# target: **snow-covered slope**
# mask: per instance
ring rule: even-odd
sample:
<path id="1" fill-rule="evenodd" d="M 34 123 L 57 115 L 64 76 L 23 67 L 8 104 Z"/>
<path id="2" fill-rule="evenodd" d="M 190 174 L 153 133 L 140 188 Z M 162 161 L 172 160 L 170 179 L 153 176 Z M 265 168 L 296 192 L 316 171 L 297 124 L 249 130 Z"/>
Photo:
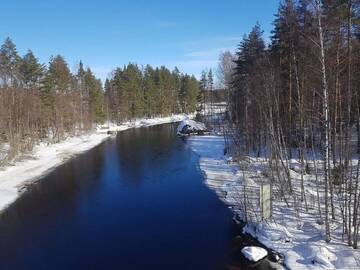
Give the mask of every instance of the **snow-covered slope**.
<path id="1" fill-rule="evenodd" d="M 360 250 L 355 250 L 346 245 L 341 238 L 342 229 L 340 224 L 332 226 L 332 240 L 329 244 L 324 241 L 324 224 L 319 224 L 313 208 L 307 212 L 302 209 L 296 212 L 295 207 L 289 207 L 280 198 L 275 196 L 273 203 L 273 219 L 267 222 L 261 222 L 261 218 L 256 215 L 256 211 L 251 211 L 254 215 L 254 222 L 247 225 L 243 231 L 252 235 L 269 248 L 281 253 L 285 256 L 285 263 L 289 269 L 360 269 Z M 258 194 L 256 190 L 265 177 L 267 167 L 264 159 L 247 157 L 240 170 L 239 166 L 223 155 L 224 141 L 220 136 L 196 136 L 188 138 L 188 142 L 194 152 L 200 156 L 200 167 L 205 176 L 205 184 L 216 192 L 221 199 L 226 203 L 240 216 L 244 216 L 241 211 L 238 198 L 243 198 L 244 184 L 251 186 L 253 194 L 246 194 L 253 196 L 258 205 Z M 307 186 L 306 191 L 308 196 L 312 190 L 312 179 L 310 175 L 306 175 Z M 292 177 L 295 183 L 300 183 L 300 174 L 292 171 Z M 296 166 L 296 162 L 292 161 L 292 165 Z M 309 200 L 309 207 L 313 204 Z"/>

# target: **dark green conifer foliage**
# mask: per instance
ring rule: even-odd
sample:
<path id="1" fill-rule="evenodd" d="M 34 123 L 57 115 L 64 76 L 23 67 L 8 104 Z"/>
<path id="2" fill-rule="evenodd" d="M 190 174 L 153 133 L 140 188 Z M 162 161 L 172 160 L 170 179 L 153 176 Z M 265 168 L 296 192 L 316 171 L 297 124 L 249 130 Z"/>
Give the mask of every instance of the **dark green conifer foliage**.
<path id="1" fill-rule="evenodd" d="M 18 68 L 19 70 L 20 57 L 17 51 L 16 46 L 10 38 L 6 38 L 4 43 L 3 44 L 0 49 L 0 68 L 1 80 L 0 84 L 4 86 L 16 86 L 17 80 L 18 76 L 19 78 L 19 73 Z"/>
<path id="2" fill-rule="evenodd" d="M 45 77 L 44 85 L 46 89 L 47 93 L 52 91 L 56 92 L 65 93 L 69 91 L 70 89 L 72 77 L 71 73 L 65 60 L 62 56 L 58 55 L 50 58 L 49 67 Z"/>
<path id="3" fill-rule="evenodd" d="M 41 64 L 39 63 L 37 58 L 36 58 L 31 50 L 28 50 L 27 54 L 20 60 L 19 67 L 19 71 L 21 78 L 22 81 L 25 87 L 29 87 L 38 86 L 40 85 L 40 82 L 44 75 L 44 73 L 45 67 Z"/>
<path id="4" fill-rule="evenodd" d="M 85 73 L 84 76 L 85 88 L 86 90 L 89 94 L 89 103 L 90 115 L 91 115 L 94 122 L 99 123 L 103 122 L 105 118 L 104 105 L 104 99 L 101 81 L 95 77 L 92 73 L 92 71 L 88 68 Z"/>

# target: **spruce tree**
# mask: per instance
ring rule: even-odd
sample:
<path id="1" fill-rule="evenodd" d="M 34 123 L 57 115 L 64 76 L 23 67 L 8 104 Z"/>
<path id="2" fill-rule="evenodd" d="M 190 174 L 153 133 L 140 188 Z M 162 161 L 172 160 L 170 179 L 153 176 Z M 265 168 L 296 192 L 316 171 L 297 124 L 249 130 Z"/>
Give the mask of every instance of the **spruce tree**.
<path id="1" fill-rule="evenodd" d="M 17 51 L 16 46 L 10 38 L 6 38 L 4 43 L 1 47 L 0 50 L 0 64 L 1 84 L 6 87 L 7 85 L 16 86 L 19 75 L 19 71 L 18 71 L 20 60 L 20 56 L 19 56 Z"/>
<path id="2" fill-rule="evenodd" d="M 103 104 L 104 100 L 102 86 L 101 81 L 95 77 L 90 69 L 91 68 L 88 68 L 85 73 L 84 77 L 85 87 L 86 90 L 89 94 L 89 105 L 90 113 L 94 122 L 99 123 L 103 122 L 105 117 L 104 107 Z"/>
<path id="3" fill-rule="evenodd" d="M 65 60 L 62 56 L 58 55 L 50 58 L 49 67 L 45 77 L 45 85 L 44 85 L 47 92 L 51 92 L 50 91 L 66 93 L 70 90 L 72 76 Z"/>
<path id="4" fill-rule="evenodd" d="M 25 87 L 28 87 L 39 86 L 44 74 L 45 67 L 41 64 L 39 63 L 37 58 L 36 58 L 31 50 L 28 50 L 27 54 L 20 60 L 19 68 L 19 72 L 23 83 Z"/>

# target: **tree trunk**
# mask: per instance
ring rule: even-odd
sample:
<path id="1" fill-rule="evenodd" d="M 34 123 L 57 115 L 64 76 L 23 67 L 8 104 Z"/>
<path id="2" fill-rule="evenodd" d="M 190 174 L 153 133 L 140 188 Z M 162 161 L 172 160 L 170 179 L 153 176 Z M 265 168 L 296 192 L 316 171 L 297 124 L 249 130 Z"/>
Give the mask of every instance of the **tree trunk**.
<path id="1" fill-rule="evenodd" d="M 323 103 L 323 120 L 325 128 L 324 153 L 324 170 L 325 192 L 325 224 L 326 242 L 330 242 L 331 238 L 329 220 L 329 198 L 328 198 L 330 175 L 330 169 L 329 162 L 330 158 L 329 139 L 330 124 L 329 120 L 328 95 L 328 89 L 326 73 L 326 69 L 324 47 L 323 31 L 322 22 L 322 14 L 320 0 L 316 0 L 317 19 L 318 23 L 318 29 L 320 48 L 320 55 L 321 69 L 322 81 Z"/>

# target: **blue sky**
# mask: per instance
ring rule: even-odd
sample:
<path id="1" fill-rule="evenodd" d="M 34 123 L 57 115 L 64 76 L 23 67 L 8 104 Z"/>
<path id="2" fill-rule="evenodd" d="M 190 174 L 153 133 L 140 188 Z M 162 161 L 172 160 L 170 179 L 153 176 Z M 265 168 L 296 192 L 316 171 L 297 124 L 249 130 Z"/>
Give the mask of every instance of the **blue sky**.
<path id="1" fill-rule="evenodd" d="M 164 65 L 170 68 L 178 66 L 180 70 L 198 76 L 202 69 L 216 67 L 219 52 L 225 50 L 234 50 L 244 34 L 249 32 L 255 23 L 259 21 L 267 38 L 272 28 L 272 23 L 279 4 L 279 0 L 227 0 L 219 1 L 209 0 L 205 1 L 195 0 L 122 0 L 61 0 L 12 0 L 1 3 L 0 30 L 0 39 L 4 40 L 7 36 L 11 37 L 16 44 L 20 53 L 24 54 L 29 47 L 42 62 L 47 63 L 50 55 L 60 54 L 64 56 L 68 62 L 71 69 L 75 69 L 77 62 L 81 60 L 103 79 L 110 73 L 112 69 L 130 62 L 136 62 L 140 65 L 150 64 L 155 66 Z"/>

